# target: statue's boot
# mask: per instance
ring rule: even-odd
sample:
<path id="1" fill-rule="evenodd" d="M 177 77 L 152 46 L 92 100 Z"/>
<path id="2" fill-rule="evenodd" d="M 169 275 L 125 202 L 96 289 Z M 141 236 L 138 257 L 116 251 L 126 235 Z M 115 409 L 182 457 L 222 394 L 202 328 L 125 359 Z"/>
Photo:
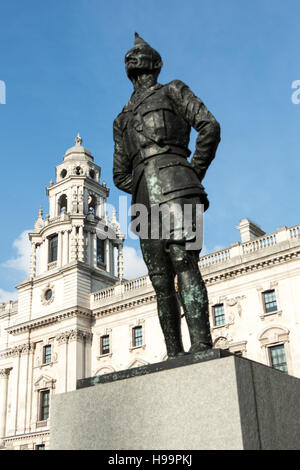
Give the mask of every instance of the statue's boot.
<path id="1" fill-rule="evenodd" d="M 181 335 L 181 318 L 180 309 L 177 298 L 176 293 L 166 296 L 157 296 L 158 314 L 160 322 L 161 327 L 164 335 L 167 351 L 168 357 L 169 359 L 180 356 L 185 354 L 184 352 Z"/>

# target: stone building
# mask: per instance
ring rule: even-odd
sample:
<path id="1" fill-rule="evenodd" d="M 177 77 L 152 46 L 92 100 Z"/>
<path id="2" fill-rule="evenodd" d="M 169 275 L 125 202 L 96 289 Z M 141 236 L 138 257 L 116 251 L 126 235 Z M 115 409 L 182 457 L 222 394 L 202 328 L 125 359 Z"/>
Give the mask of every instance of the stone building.
<path id="1" fill-rule="evenodd" d="M 51 182 L 47 190 L 49 201 L 49 214 L 44 218 L 41 209 L 33 231 L 29 236 L 32 248 L 29 278 L 18 286 L 18 301 L 0 305 L 0 447 L 12 449 L 47 449 L 49 445 L 49 430 L 51 418 L 51 395 L 75 390 L 77 379 L 166 360 L 166 349 L 157 316 L 155 294 L 147 276 L 127 281 L 123 279 L 122 247 L 124 239 L 114 212 L 110 221 L 106 214 L 106 202 L 109 192 L 104 182 L 100 183 L 101 170 L 94 162 L 93 156 L 82 144 L 81 137 L 77 136 L 75 146 L 67 151 L 61 164 L 56 167 L 56 182 Z M 279 228 L 274 234 L 266 234 L 250 220 L 243 219 L 238 227 L 242 241 L 233 243 L 229 248 L 200 257 L 200 267 L 209 293 L 211 329 L 215 346 L 271 366 L 300 378 L 300 226 Z M 185 348 L 190 346 L 184 317 L 182 323 Z"/>

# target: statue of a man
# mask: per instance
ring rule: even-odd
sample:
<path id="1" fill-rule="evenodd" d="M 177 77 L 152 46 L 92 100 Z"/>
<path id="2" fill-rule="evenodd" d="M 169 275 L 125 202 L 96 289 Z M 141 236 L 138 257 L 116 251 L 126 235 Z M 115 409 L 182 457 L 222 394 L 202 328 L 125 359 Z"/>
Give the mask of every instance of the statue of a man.
<path id="1" fill-rule="evenodd" d="M 132 194 L 132 203 L 144 204 L 149 210 L 153 205 L 167 204 L 173 217 L 173 233 L 176 226 L 176 210 L 189 204 L 193 207 L 200 205 L 206 210 L 209 204 L 207 196 L 201 183 L 209 166 L 215 155 L 220 139 L 220 126 L 201 100 L 195 96 L 184 82 L 174 80 L 164 86 L 156 82 L 162 66 L 161 55 L 135 33 L 134 47 L 128 51 L 125 57 L 126 72 L 134 87 L 134 91 L 129 101 L 114 121 L 114 183 L 119 189 Z M 178 292 L 188 326 L 191 342 L 190 352 L 199 352 L 212 348 L 209 320 L 207 291 L 198 266 L 200 249 L 190 250 L 186 248 L 185 238 L 178 239 L 173 234 L 168 241 L 162 237 L 140 237 L 141 249 L 157 298 L 158 315 L 164 336 L 169 359 L 184 354 L 181 333 L 181 319 L 180 308 L 174 282 L 177 275 Z M 191 153 L 188 148 L 191 126 L 199 133 L 196 143 L 196 149 L 191 162 L 187 160 Z M 193 228 L 197 222 L 193 211 Z M 147 223 L 151 224 L 150 218 Z"/>

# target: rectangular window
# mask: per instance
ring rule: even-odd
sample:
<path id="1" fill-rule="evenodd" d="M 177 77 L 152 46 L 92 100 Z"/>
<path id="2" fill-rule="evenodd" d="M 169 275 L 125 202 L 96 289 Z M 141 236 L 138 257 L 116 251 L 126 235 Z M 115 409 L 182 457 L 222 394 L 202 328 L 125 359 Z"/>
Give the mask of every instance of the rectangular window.
<path id="1" fill-rule="evenodd" d="M 213 307 L 214 320 L 214 324 L 215 326 L 219 326 L 225 324 L 225 317 L 224 304 L 218 304 Z"/>
<path id="2" fill-rule="evenodd" d="M 49 415 L 50 403 L 50 390 L 45 390 L 41 392 L 40 393 L 40 421 L 44 421 L 48 419 Z"/>
<path id="3" fill-rule="evenodd" d="M 43 349 L 43 362 L 44 364 L 51 363 L 51 345 L 45 345 Z"/>
<path id="4" fill-rule="evenodd" d="M 266 313 L 270 313 L 278 310 L 277 305 L 276 299 L 275 290 L 268 290 L 270 291 L 263 292 L 264 299 L 265 311 Z"/>
<path id="5" fill-rule="evenodd" d="M 100 265 L 105 263 L 105 257 L 104 244 L 104 240 L 101 239 L 97 237 L 97 264 Z"/>
<path id="6" fill-rule="evenodd" d="M 136 326 L 138 327 L 134 327 L 132 331 L 133 335 L 133 347 L 143 346 L 143 335 L 142 326 Z"/>
<path id="7" fill-rule="evenodd" d="M 58 249 L 58 236 L 56 235 L 49 238 L 49 253 L 48 262 L 51 263 L 57 261 Z"/>
<path id="8" fill-rule="evenodd" d="M 35 450 L 45 450 L 45 444 L 38 444 L 40 445 L 36 445 Z"/>
<path id="9" fill-rule="evenodd" d="M 271 347 L 269 347 L 270 359 L 271 364 L 272 368 L 285 372 L 288 372 L 287 365 L 285 349 L 283 343 L 282 345 L 278 345 Z"/>
<path id="10" fill-rule="evenodd" d="M 109 354 L 110 352 L 110 339 L 109 335 L 105 335 L 101 337 L 100 345 L 101 355 Z"/>

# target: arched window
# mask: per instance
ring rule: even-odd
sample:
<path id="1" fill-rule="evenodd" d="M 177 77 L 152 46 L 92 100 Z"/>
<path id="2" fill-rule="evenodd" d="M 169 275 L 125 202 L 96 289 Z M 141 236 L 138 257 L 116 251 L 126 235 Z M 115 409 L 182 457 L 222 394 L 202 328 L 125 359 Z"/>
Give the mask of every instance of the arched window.
<path id="1" fill-rule="evenodd" d="M 96 196 L 92 195 L 89 195 L 88 202 L 88 211 L 96 215 L 97 204 L 97 200 Z"/>
<path id="2" fill-rule="evenodd" d="M 67 211 L 67 197 L 64 193 L 63 195 L 61 195 L 58 201 L 58 215 L 64 210 L 66 213 Z"/>

